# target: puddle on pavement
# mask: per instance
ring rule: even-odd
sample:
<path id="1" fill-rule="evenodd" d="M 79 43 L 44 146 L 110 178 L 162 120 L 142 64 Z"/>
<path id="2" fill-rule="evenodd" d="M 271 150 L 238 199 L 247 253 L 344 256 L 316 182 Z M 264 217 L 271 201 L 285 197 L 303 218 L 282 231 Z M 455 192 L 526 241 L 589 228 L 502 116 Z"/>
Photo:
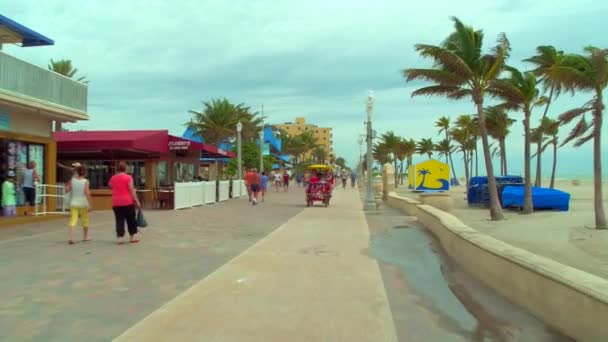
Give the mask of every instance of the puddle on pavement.
<path id="1" fill-rule="evenodd" d="M 425 230 L 414 223 L 402 221 L 402 224 L 395 224 L 395 213 L 389 209 L 384 209 L 385 215 L 367 215 L 371 234 L 370 253 L 379 263 L 400 339 L 406 341 L 572 341 L 549 330 L 544 324 L 528 313 L 512 304 L 462 271 L 444 255 L 438 244 Z"/>

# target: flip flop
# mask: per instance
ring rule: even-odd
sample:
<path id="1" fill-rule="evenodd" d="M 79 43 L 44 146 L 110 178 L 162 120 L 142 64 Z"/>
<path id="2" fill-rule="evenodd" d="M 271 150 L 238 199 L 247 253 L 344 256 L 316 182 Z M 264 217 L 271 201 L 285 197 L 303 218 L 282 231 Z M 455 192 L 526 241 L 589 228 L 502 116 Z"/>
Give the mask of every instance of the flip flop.
<path id="1" fill-rule="evenodd" d="M 137 239 L 134 240 L 131 240 L 130 243 L 138 243 L 141 241 Z"/>
<path id="2" fill-rule="evenodd" d="M 91 238 L 87 239 L 83 239 L 82 241 L 84 242 L 88 242 L 92 240 Z"/>
<path id="3" fill-rule="evenodd" d="M 75 244 L 75 242 L 71 240 L 70 241 L 69 239 L 68 244 L 71 245 Z"/>
<path id="4" fill-rule="evenodd" d="M 118 245 L 122 245 L 126 242 L 122 241 L 118 241 L 117 243 Z"/>

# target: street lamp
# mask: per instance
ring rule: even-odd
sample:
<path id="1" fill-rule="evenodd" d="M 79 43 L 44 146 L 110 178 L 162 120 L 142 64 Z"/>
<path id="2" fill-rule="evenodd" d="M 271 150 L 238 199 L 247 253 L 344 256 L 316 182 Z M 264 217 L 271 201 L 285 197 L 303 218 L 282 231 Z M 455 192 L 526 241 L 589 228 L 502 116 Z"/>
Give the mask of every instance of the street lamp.
<path id="1" fill-rule="evenodd" d="M 366 210 L 376 210 L 376 205 L 372 191 L 372 177 L 373 179 L 372 163 L 373 159 L 372 152 L 373 135 L 371 117 L 372 117 L 373 105 L 374 98 L 373 97 L 373 91 L 370 90 L 368 93 L 366 106 L 367 120 L 367 152 L 366 156 L 367 162 L 367 187 L 366 198 L 364 208 Z"/>
<path id="2" fill-rule="evenodd" d="M 258 172 L 262 173 L 264 171 L 263 158 L 264 140 L 264 128 L 262 125 L 262 129 L 259 134 L 260 144 L 260 171 Z"/>
<path id="3" fill-rule="evenodd" d="M 239 121 L 236 126 L 237 134 L 237 157 L 238 175 L 238 179 L 242 181 L 242 151 L 241 134 L 243 126 L 241 122 Z"/>
<path id="4" fill-rule="evenodd" d="M 363 137 L 366 135 L 360 134 L 358 139 L 357 141 L 359 145 L 359 150 L 358 167 L 358 171 L 362 178 L 363 174 L 363 169 L 362 150 L 362 146 L 364 141 Z"/>

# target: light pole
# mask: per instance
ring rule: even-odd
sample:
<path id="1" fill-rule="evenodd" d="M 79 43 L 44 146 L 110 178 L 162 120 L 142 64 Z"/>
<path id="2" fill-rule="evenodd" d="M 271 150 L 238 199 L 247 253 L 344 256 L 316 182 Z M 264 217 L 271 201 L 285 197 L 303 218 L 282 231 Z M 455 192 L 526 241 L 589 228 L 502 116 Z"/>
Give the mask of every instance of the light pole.
<path id="1" fill-rule="evenodd" d="M 369 90 L 367 98 L 366 110 L 367 114 L 367 152 L 366 156 L 367 162 L 367 187 L 366 198 L 364 208 L 366 210 L 376 210 L 376 205 L 372 191 L 372 180 L 373 176 L 372 165 L 373 160 L 372 151 L 373 135 L 371 118 L 373 109 L 373 92 Z"/>
<path id="2" fill-rule="evenodd" d="M 263 158 L 264 140 L 264 128 L 262 125 L 262 129 L 259 135 L 260 141 L 260 173 L 264 171 Z"/>
<path id="3" fill-rule="evenodd" d="M 238 176 L 238 180 L 242 180 L 242 151 L 241 138 L 241 134 L 243 126 L 241 122 L 239 121 L 236 126 L 237 132 L 237 156 Z"/>
<path id="4" fill-rule="evenodd" d="M 359 150 L 358 167 L 358 171 L 361 178 L 363 175 L 363 167 L 362 148 L 364 140 L 363 138 L 365 135 L 360 134 L 358 139 L 357 141 L 359 145 Z"/>

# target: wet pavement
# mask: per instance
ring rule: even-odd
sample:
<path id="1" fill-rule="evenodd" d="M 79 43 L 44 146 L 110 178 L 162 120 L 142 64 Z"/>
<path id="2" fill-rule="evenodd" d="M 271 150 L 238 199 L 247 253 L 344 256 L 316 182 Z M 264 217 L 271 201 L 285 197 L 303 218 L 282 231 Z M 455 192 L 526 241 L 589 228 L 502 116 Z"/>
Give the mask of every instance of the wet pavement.
<path id="1" fill-rule="evenodd" d="M 371 235 L 370 254 L 378 260 L 398 335 L 400 341 L 572 341 L 551 330 L 532 315 L 510 303 L 504 298 L 471 277 L 464 272 L 442 252 L 437 241 L 418 225 L 415 218 L 406 216 L 395 209 L 382 205 L 378 211 L 366 213 Z"/>
<path id="2" fill-rule="evenodd" d="M 94 241 L 68 246 L 66 220 L 61 220 L 0 229 L 0 341 L 107 341 L 117 336 L 156 309 L 248 248 L 304 209 L 303 196 L 299 193 L 269 193 L 267 202 L 252 207 L 246 199 L 236 199 L 210 206 L 178 211 L 148 211 L 147 216 L 150 226 L 143 231 L 140 244 L 119 246 L 114 243 L 113 218 L 108 211 L 93 212 L 91 232 Z"/>

